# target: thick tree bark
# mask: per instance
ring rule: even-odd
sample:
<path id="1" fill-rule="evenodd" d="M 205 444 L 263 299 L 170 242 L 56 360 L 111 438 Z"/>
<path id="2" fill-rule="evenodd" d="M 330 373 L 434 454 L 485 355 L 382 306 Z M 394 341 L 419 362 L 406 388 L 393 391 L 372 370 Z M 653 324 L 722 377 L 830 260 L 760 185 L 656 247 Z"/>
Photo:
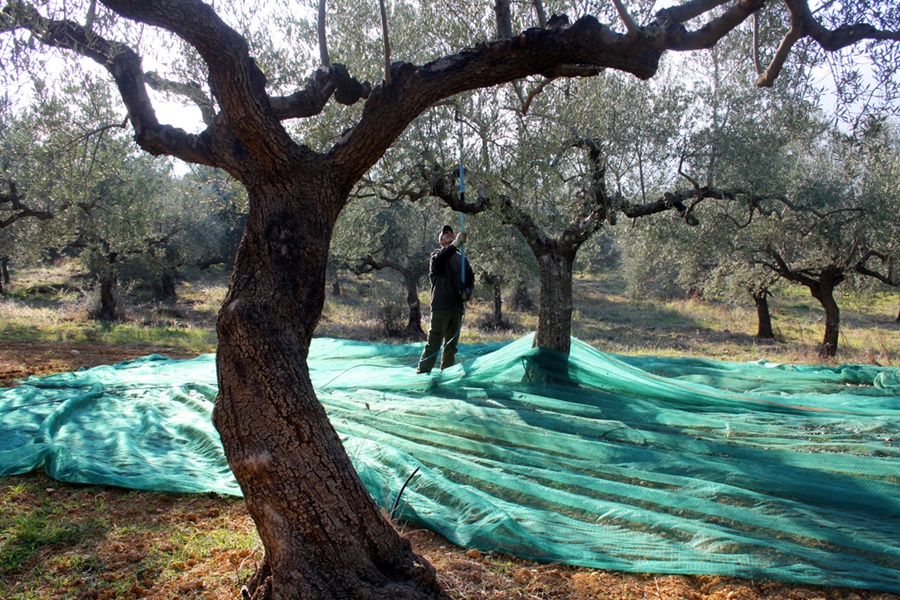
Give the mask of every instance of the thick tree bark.
<path id="1" fill-rule="evenodd" d="M 537 330 L 534 345 L 543 348 L 569 353 L 571 345 L 571 324 L 573 309 L 572 286 L 573 266 L 576 252 L 557 247 L 537 257 L 540 276 L 540 288 Z"/>
<path id="2" fill-rule="evenodd" d="M 325 270 L 333 225 L 337 216 L 331 207 L 342 204 L 343 191 L 310 174 L 288 185 L 281 176 L 250 189 L 251 211 L 226 298 L 217 321 L 218 344 L 217 365 L 220 390 L 213 416 L 230 464 L 239 483 L 266 550 L 264 563 L 255 581 L 254 598 L 444 598 L 431 565 L 416 555 L 380 512 L 357 475 L 312 386 L 306 361 L 312 337 L 325 300 Z"/>
<path id="3" fill-rule="evenodd" d="M 758 328 L 756 337 L 762 339 L 775 339 L 768 302 L 768 292 L 764 291 L 752 294 L 756 306 L 758 321 Z"/>

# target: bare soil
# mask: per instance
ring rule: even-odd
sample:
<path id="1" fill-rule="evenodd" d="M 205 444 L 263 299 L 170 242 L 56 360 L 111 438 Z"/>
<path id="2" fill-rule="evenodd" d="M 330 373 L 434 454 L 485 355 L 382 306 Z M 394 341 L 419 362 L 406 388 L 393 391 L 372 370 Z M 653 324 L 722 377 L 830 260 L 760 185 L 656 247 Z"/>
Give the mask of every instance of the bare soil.
<path id="1" fill-rule="evenodd" d="M 94 366 L 115 364 L 127 360 L 156 353 L 175 358 L 188 358 L 193 356 L 186 353 L 174 351 L 170 348 L 93 343 L 47 342 L 19 342 L 3 340 L 0 344 L 0 388 L 12 385 L 18 380 L 34 375 L 38 376 L 71 371 Z"/>
<path id="2" fill-rule="evenodd" d="M 19 598 L 210 598 L 239 598 L 241 585 L 263 556 L 258 540 L 249 547 L 235 547 L 226 533 L 255 536 L 253 523 L 241 499 L 212 495 L 177 495 L 60 483 L 36 473 L 0 478 L 0 518 L 41 512 L 49 507 L 66 507 L 62 517 L 73 534 L 37 548 L 20 563 L 0 567 L 0 600 Z M 454 545 L 434 533 L 400 522 L 397 527 L 438 570 L 440 578 L 453 598 L 479 600 L 573 599 L 644 600 L 650 599 L 793 600 L 900 600 L 898 594 L 743 580 L 729 577 L 628 574 L 560 565 L 543 565 L 503 555 L 488 554 Z M 31 343 L 3 341 L 0 351 L 0 386 L 13 385 L 20 378 L 119 362 L 153 353 L 177 357 L 189 357 L 164 348 L 76 343 Z M 7 556 L 22 539 L 8 536 L 0 526 L 0 558 Z M 197 544 L 197 539 L 214 540 L 211 544 Z"/>

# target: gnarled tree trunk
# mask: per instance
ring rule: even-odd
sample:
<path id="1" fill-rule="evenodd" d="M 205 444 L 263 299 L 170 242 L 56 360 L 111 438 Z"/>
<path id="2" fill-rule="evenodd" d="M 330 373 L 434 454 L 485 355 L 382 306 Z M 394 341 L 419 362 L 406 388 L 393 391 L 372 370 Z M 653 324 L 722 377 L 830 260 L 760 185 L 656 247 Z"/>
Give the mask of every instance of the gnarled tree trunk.
<path id="1" fill-rule="evenodd" d="M 380 512 L 357 475 L 312 386 L 306 361 L 313 333 L 324 305 L 328 249 L 342 190 L 308 174 L 289 184 L 268 182 L 250 189 L 251 215 L 241 243 L 228 292 L 217 321 L 218 345 L 217 361 L 219 390 L 214 416 L 231 467 L 244 492 L 246 501 L 266 550 L 264 562 L 253 582 L 253 598 L 444 598 L 432 567 L 415 554 Z"/>
<path id="2" fill-rule="evenodd" d="M 768 291 L 759 291 L 751 294 L 754 300 L 756 306 L 758 321 L 758 328 L 756 337 L 762 339 L 775 339 L 768 302 Z"/>
<path id="3" fill-rule="evenodd" d="M 825 331 L 820 353 L 824 357 L 835 357 L 838 345 L 840 328 L 840 309 L 834 297 L 834 287 L 844 279 L 836 273 L 829 271 L 824 271 L 817 285 L 810 288 L 812 294 L 821 304 L 825 312 Z"/>

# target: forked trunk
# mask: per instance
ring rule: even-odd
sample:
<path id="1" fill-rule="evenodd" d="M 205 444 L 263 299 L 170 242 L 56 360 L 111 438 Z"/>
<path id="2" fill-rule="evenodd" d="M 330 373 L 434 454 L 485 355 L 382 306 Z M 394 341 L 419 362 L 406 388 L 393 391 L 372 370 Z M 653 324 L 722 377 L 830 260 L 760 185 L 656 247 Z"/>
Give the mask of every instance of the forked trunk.
<path id="1" fill-rule="evenodd" d="M 264 563 L 251 583 L 253 598 L 303 599 L 316 598 L 444 598 L 432 566 L 416 555 L 381 513 L 357 475 L 311 384 L 307 362 L 311 339 L 324 304 L 328 250 L 336 213 L 328 207 L 341 206 L 334 196 L 342 193 L 312 178 L 302 182 L 251 190 L 251 213 L 238 253 L 227 296 L 217 319 L 218 345 L 217 362 L 219 391 L 213 418 L 230 464 L 265 547 Z"/>

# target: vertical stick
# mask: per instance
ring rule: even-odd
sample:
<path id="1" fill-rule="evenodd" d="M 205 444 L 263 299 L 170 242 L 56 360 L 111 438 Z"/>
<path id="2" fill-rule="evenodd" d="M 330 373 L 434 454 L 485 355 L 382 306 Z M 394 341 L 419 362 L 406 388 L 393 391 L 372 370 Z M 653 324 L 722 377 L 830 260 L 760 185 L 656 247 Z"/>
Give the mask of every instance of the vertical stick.
<path id="1" fill-rule="evenodd" d="M 458 121 L 458 143 L 459 161 L 460 203 L 464 205 L 465 199 L 464 169 L 463 158 L 463 121 L 459 113 L 459 109 L 457 108 L 456 120 Z M 461 279 L 462 287 L 465 287 L 465 244 L 460 246 L 461 260 Z M 465 213 L 460 210 L 460 231 L 465 231 Z"/>

